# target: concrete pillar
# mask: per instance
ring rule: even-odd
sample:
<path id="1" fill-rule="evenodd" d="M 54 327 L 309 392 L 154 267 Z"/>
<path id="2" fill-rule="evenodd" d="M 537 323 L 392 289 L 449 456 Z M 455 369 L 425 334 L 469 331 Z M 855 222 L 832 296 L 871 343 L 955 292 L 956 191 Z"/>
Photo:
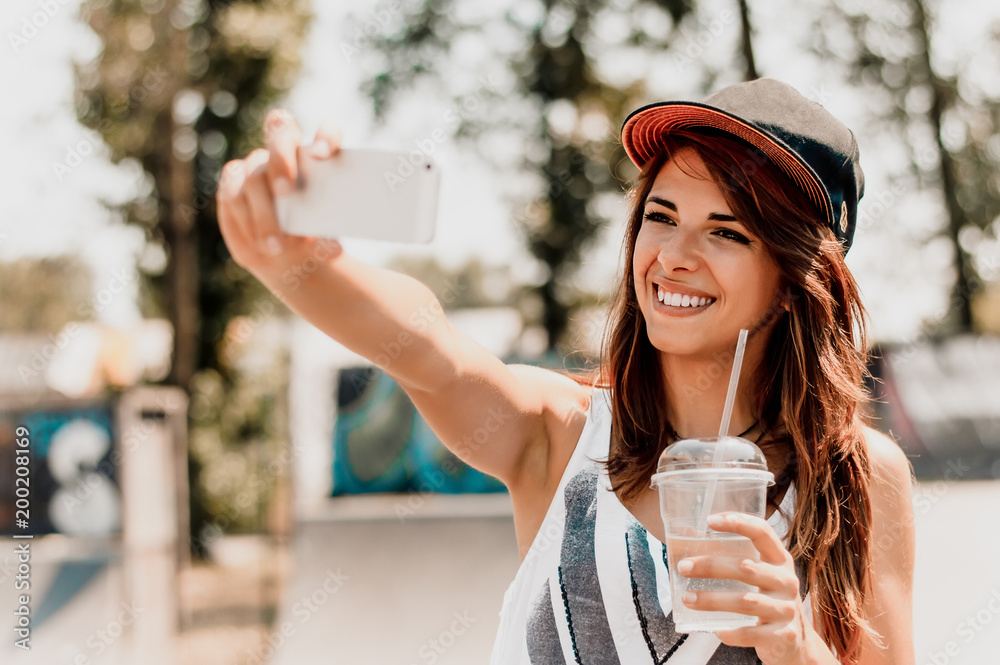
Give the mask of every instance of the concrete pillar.
<path id="1" fill-rule="evenodd" d="M 141 662 L 147 665 L 175 665 L 174 647 L 179 628 L 178 566 L 187 551 L 186 417 L 188 400 L 181 389 L 167 387 L 140 387 L 127 392 L 121 399 L 118 410 L 119 445 L 121 449 L 121 484 L 123 500 L 123 556 L 126 603 L 134 603 L 138 613 L 132 627 L 133 662 Z"/>

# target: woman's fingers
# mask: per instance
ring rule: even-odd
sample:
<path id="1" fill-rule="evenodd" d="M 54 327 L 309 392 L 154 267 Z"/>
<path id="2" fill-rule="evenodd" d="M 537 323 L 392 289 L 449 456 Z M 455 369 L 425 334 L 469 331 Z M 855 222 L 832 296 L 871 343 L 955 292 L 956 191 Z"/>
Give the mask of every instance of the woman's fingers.
<path id="1" fill-rule="evenodd" d="M 796 651 L 796 645 L 805 639 L 805 631 L 804 626 L 798 624 L 802 621 L 801 617 L 797 620 L 781 622 L 762 622 L 755 626 L 749 626 L 732 630 L 720 631 L 716 633 L 722 643 L 730 646 L 756 648 L 760 657 L 781 661 Z"/>
<path id="2" fill-rule="evenodd" d="M 744 558 L 710 555 L 702 555 L 682 559 L 678 564 L 678 574 L 690 578 L 712 578 L 736 580 L 758 588 L 763 592 L 772 592 L 789 599 L 794 598 L 798 595 L 799 580 L 784 567 Z"/>
<path id="3" fill-rule="evenodd" d="M 327 120 L 322 122 L 316 132 L 314 140 L 312 144 L 309 148 L 309 155 L 317 159 L 324 159 L 336 154 L 340 151 L 341 147 L 342 135 L 340 127 L 332 121 Z"/>
<path id="4" fill-rule="evenodd" d="M 253 153 L 247 158 L 248 172 L 243 190 L 245 199 L 250 212 L 251 226 L 250 237 L 262 254 L 275 257 L 282 252 L 281 233 L 274 205 L 274 198 L 268 178 L 268 171 L 272 161 L 267 151 L 261 150 Z"/>
<path id="5" fill-rule="evenodd" d="M 731 591 L 688 591 L 682 599 L 683 605 L 699 611 L 713 611 L 737 613 L 759 617 L 758 625 L 771 624 L 784 625 L 792 621 L 796 616 L 795 603 L 778 599 L 763 593 Z"/>
<path id="6" fill-rule="evenodd" d="M 251 214 L 244 193 L 247 176 L 251 167 L 248 163 L 248 159 L 234 160 L 227 163 L 222 170 L 216 195 L 217 205 L 217 213 L 221 232 L 230 252 L 238 262 L 243 262 L 246 258 L 242 253 L 248 249 L 256 251 L 255 239 Z M 257 162 L 261 159 L 258 155 Z"/>
<path id="7" fill-rule="evenodd" d="M 724 512 L 709 516 L 708 525 L 714 530 L 734 533 L 748 537 L 760 554 L 761 560 L 767 563 L 781 566 L 788 565 L 791 561 L 791 556 L 778 538 L 772 527 L 764 519 L 751 515 L 732 512 Z"/>
<path id="8" fill-rule="evenodd" d="M 307 154 L 319 158 L 329 157 L 340 150 L 340 133 L 334 124 L 327 123 L 320 128 L 312 145 L 307 149 L 301 146 L 301 132 L 294 118 L 286 110 L 272 110 L 263 122 L 267 149 L 254 150 L 244 160 L 234 160 L 224 167 L 220 180 L 217 195 L 220 228 L 233 256 L 246 267 L 270 264 L 264 257 L 274 257 L 286 251 L 304 251 L 311 243 L 303 243 L 305 239 L 284 234 L 278 222 L 274 197 L 291 193 L 302 181 L 301 165 L 308 164 Z"/>
<path id="9" fill-rule="evenodd" d="M 283 109 L 275 109 L 268 113 L 264 122 L 264 134 L 269 157 L 267 168 L 267 180 L 273 194 L 278 197 L 291 193 L 298 184 L 298 154 L 301 141 L 301 131 L 293 116 Z"/>
<path id="10" fill-rule="evenodd" d="M 327 159 L 339 153 L 341 148 L 341 132 L 339 126 L 330 121 L 325 121 L 319 126 L 312 144 L 300 150 L 299 159 L 298 186 L 305 187 L 311 178 L 311 168 L 314 161 Z"/>

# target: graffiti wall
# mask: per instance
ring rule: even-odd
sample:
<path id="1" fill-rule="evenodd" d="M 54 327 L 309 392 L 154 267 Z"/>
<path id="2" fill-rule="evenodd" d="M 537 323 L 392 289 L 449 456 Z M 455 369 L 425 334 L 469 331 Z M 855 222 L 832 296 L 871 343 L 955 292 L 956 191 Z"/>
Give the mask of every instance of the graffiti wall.
<path id="1" fill-rule="evenodd" d="M 444 447 L 417 411 L 407 395 L 394 380 L 377 368 L 344 368 L 338 372 L 337 417 L 334 429 L 333 495 L 383 492 L 426 491 L 452 494 L 498 492 L 506 491 L 502 483 L 469 467 Z"/>

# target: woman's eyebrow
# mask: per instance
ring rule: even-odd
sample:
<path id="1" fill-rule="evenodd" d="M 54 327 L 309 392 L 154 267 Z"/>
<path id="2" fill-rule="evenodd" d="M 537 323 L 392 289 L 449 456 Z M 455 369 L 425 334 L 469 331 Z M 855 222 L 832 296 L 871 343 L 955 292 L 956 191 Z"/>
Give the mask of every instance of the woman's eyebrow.
<path id="1" fill-rule="evenodd" d="M 654 203 L 664 207 L 672 211 L 677 212 L 677 208 L 674 203 L 666 199 L 656 196 L 650 196 L 646 199 L 646 203 Z M 717 213 L 710 213 L 707 218 L 709 221 L 732 222 L 739 223 L 739 220 L 735 217 L 729 214 Z"/>

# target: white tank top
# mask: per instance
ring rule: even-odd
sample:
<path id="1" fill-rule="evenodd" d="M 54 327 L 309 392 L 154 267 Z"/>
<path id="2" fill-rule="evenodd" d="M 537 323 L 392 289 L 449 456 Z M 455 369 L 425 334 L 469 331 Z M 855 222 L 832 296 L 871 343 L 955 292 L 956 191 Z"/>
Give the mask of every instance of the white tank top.
<path id="1" fill-rule="evenodd" d="M 595 389 L 583 431 L 541 525 L 504 598 L 491 665 L 603 665 L 628 664 L 740 665 L 759 663 L 754 649 L 723 646 L 714 633 L 676 634 L 671 614 L 672 604 L 664 545 L 647 532 L 611 490 L 608 474 L 596 461 L 608 459 L 612 417 L 608 390 Z M 789 487 L 779 507 L 768 521 L 783 540 L 787 534 L 794 505 L 794 487 Z"/>

